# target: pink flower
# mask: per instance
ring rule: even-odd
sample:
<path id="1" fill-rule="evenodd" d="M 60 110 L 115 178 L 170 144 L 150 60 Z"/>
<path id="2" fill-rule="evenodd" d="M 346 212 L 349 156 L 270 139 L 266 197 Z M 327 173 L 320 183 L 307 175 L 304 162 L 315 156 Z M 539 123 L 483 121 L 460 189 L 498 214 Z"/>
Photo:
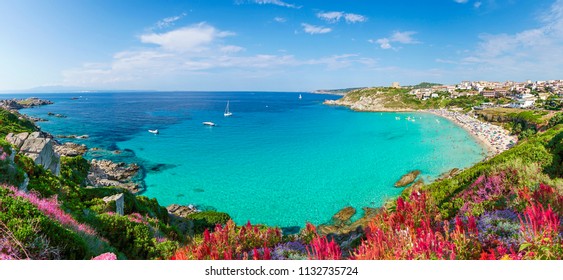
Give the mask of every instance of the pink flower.
<path id="1" fill-rule="evenodd" d="M 92 258 L 92 260 L 117 260 L 117 256 L 113 253 L 109 252 L 105 253 L 104 253 L 96 257 Z"/>

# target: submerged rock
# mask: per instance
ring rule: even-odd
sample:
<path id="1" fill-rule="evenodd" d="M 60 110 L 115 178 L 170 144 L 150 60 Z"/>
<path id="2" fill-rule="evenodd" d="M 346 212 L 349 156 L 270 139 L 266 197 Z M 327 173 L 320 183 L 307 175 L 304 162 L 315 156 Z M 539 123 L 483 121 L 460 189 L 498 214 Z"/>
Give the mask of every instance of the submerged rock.
<path id="1" fill-rule="evenodd" d="M 48 113 L 47 115 L 49 116 L 53 116 L 59 118 L 67 118 L 67 116 L 60 114 L 56 113 L 58 114 L 50 112 L 49 112 Z"/>
<path id="2" fill-rule="evenodd" d="M 88 139 L 89 137 L 89 135 L 56 135 L 57 138 L 66 139 L 64 138 L 73 139 Z"/>
<path id="3" fill-rule="evenodd" d="M 414 170 L 402 176 L 400 180 L 399 180 L 393 185 L 396 187 L 403 187 L 408 185 L 414 182 L 418 176 L 421 172 L 418 170 Z"/>
<path id="4" fill-rule="evenodd" d="M 356 209 L 352 207 L 345 207 L 334 215 L 332 218 L 333 225 L 342 226 L 346 224 L 349 224 L 350 222 L 351 217 L 356 213 Z"/>

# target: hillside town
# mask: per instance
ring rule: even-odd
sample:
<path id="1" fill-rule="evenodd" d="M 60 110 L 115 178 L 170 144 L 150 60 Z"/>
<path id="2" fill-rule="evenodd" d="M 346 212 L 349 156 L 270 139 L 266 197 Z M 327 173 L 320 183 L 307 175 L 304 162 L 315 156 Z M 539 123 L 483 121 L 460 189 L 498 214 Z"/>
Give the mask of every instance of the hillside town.
<path id="1" fill-rule="evenodd" d="M 498 99 L 503 98 L 510 99 L 510 102 L 503 104 L 502 107 L 523 108 L 534 108 L 537 102 L 551 100 L 558 102 L 563 101 L 563 80 L 533 81 L 529 80 L 524 82 L 516 82 L 510 81 L 502 82 L 480 81 L 464 81 L 455 85 L 435 85 L 425 88 L 413 88 L 408 94 L 415 95 L 418 99 L 425 100 L 446 95 L 452 98 L 456 98 L 466 96 L 473 96 L 480 95 L 489 99 Z M 400 88 L 399 83 L 395 82 L 391 86 L 395 88 Z"/>

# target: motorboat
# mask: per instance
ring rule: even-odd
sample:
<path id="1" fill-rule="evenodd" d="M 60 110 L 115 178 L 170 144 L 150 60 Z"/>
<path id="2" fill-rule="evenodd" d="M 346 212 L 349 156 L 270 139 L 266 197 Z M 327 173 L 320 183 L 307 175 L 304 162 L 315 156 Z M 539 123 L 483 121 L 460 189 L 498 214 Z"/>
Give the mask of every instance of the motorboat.
<path id="1" fill-rule="evenodd" d="M 208 126 L 216 126 L 216 124 L 212 122 L 204 122 L 201 124 Z"/>

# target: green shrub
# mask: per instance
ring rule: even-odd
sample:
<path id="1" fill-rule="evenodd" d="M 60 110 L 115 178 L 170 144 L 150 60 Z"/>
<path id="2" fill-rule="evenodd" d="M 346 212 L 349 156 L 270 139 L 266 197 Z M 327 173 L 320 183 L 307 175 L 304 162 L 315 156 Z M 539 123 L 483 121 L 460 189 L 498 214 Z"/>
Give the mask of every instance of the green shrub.
<path id="1" fill-rule="evenodd" d="M 190 214 L 187 218 L 193 220 L 194 226 L 194 233 L 197 234 L 203 233 L 206 229 L 213 230 L 217 224 L 224 224 L 231 219 L 227 213 L 212 211 L 203 211 L 199 212 Z"/>
<path id="2" fill-rule="evenodd" d="M 116 248 L 121 252 L 129 259 L 162 259 L 169 258 L 174 251 L 178 246 L 176 242 L 170 240 L 159 243 L 155 237 L 156 230 L 147 223 L 133 221 L 127 216 L 123 216 L 106 214 L 102 214 L 91 217 L 91 222 L 97 230 L 98 234 L 105 238 Z"/>
<path id="3" fill-rule="evenodd" d="M 38 130 L 36 126 L 30 121 L 19 116 L 4 109 L 0 108 L 0 139 L 4 139 L 7 134 L 10 133 L 32 132 Z"/>
<path id="4" fill-rule="evenodd" d="M 60 177 L 68 183 L 72 183 L 74 184 L 83 186 L 87 177 L 90 168 L 90 164 L 82 156 L 70 157 L 66 157 L 62 156 L 61 159 L 61 166 Z"/>

